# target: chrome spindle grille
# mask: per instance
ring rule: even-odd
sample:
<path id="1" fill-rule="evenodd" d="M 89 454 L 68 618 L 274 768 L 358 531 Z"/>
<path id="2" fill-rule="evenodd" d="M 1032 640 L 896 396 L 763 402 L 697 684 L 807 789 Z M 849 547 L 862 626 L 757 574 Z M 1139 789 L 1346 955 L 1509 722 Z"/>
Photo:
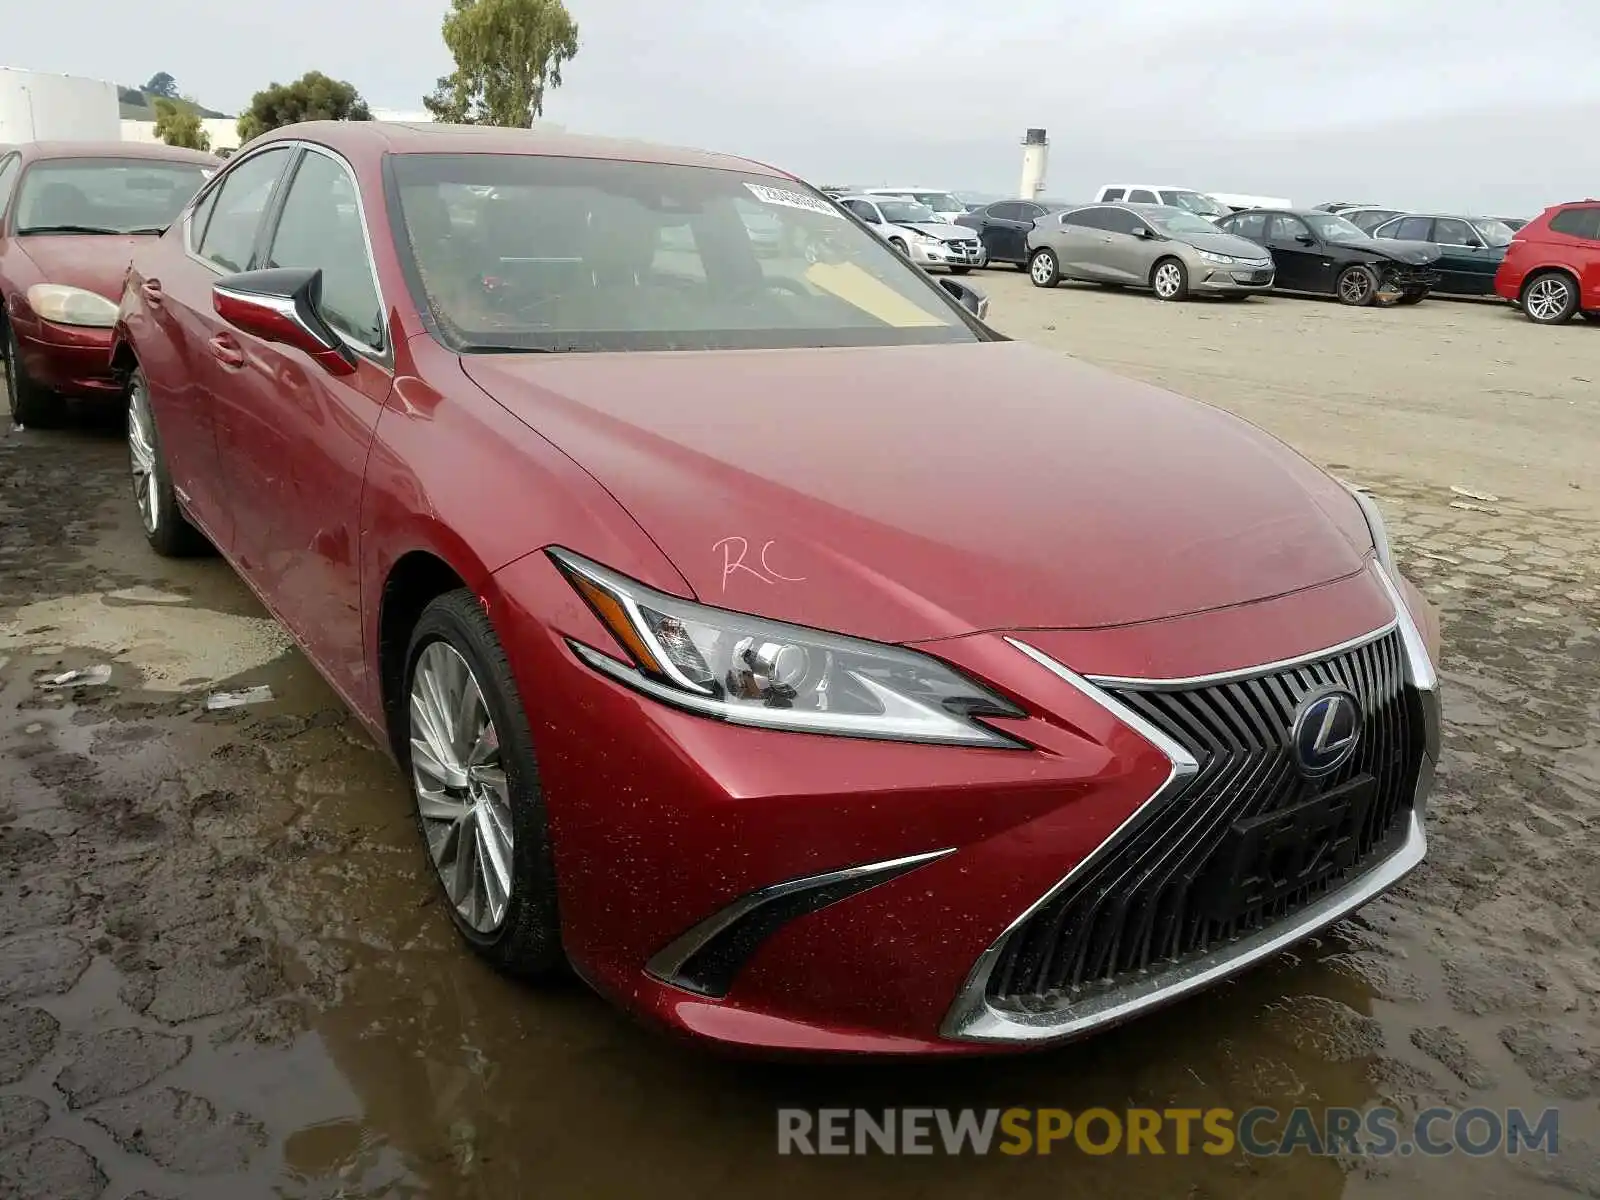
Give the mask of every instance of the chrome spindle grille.
<path id="1" fill-rule="evenodd" d="M 988 982 L 990 1001 L 1022 1008 L 1053 1007 L 1204 954 L 1296 912 L 1388 855 L 1404 837 L 1423 751 L 1423 724 L 1419 699 L 1405 683 L 1404 648 L 1397 630 L 1348 651 L 1271 674 L 1185 688 L 1118 687 L 1110 693 L 1187 749 L 1199 765 L 1189 784 L 1078 875 L 1011 935 Z M 1351 759 L 1325 778 L 1304 779 L 1290 749 L 1290 731 L 1302 696 L 1333 685 L 1354 693 L 1362 711 L 1360 741 Z M 1279 814 L 1273 851 L 1316 870 L 1287 874 L 1287 886 L 1267 886 L 1275 876 L 1270 854 L 1250 869 L 1240 869 L 1238 830 L 1263 824 L 1268 814 Z M 1318 809 L 1317 798 L 1327 797 L 1327 809 L 1301 823 L 1299 812 Z"/>

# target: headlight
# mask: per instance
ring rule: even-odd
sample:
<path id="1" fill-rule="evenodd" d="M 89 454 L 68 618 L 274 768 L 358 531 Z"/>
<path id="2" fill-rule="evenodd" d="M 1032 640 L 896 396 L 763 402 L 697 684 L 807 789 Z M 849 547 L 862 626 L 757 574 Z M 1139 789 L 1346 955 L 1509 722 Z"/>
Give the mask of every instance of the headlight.
<path id="1" fill-rule="evenodd" d="M 749 726 L 856 737 L 983 747 L 1016 748 L 1020 744 L 980 723 L 978 717 L 1020 718 L 1023 711 L 931 657 L 918 652 L 705 606 L 661 593 L 567 551 L 550 550 L 552 559 L 633 660 L 627 664 L 569 638 L 569 646 L 586 664 L 654 698 L 703 715 Z"/>
<path id="2" fill-rule="evenodd" d="M 1204 261 L 1220 265 L 1234 265 L 1238 260 L 1232 257 L 1201 250 L 1198 253 L 1200 258 Z"/>
<path id="3" fill-rule="evenodd" d="M 54 284 L 38 284 L 29 288 L 26 294 L 29 305 L 40 318 L 58 324 L 108 328 L 114 326 L 118 313 L 117 305 L 96 293 L 70 286 Z"/>

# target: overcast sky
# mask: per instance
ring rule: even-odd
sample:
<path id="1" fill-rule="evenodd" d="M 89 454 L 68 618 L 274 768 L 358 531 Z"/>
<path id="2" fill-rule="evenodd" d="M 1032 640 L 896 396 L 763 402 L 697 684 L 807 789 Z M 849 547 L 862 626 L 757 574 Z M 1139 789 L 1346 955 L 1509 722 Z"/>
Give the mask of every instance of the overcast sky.
<path id="1" fill-rule="evenodd" d="M 911 183 L 1010 193 L 1017 187 L 1023 129 L 1043 125 L 1051 137 L 1048 195 L 1080 199 L 1104 182 L 1138 179 L 1217 191 L 1274 194 L 1309 204 L 1336 198 L 1497 213 L 1531 213 L 1559 200 L 1600 193 L 1600 4 L 1592 0 L 1368 0 L 1117 0 L 1103 15 L 1070 0 L 676 0 L 567 0 L 581 31 L 581 49 L 545 113 L 574 131 L 626 135 L 734 151 L 788 168 L 816 182 Z M 257 88 L 316 68 L 354 83 L 373 106 L 413 110 L 450 63 L 438 31 L 447 0 L 141 0 L 87 5 L 15 3 L 5 21 L 0 64 L 140 83 L 162 69 L 210 107 L 237 112 Z"/>

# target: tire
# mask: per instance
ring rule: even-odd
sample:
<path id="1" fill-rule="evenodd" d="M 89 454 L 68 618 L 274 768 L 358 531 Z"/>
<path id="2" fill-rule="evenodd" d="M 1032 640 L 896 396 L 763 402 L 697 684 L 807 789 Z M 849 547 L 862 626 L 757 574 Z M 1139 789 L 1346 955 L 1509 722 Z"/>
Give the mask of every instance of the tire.
<path id="1" fill-rule="evenodd" d="M 458 933 L 476 953 L 505 974 L 530 979 L 551 976 L 564 965 L 553 863 L 549 849 L 546 814 L 528 720 L 502 646 L 472 590 L 460 589 L 435 598 L 424 610 L 411 635 L 404 677 L 406 722 L 402 764 L 410 780 L 423 847 Z M 418 729 L 419 713 L 426 720 L 431 696 L 441 697 L 453 727 L 460 697 L 469 695 L 469 680 L 482 698 L 472 722 L 486 721 L 477 744 L 493 743 L 476 764 L 452 744 L 448 749 L 465 782 L 460 788 L 433 788 L 439 779 L 423 759 L 441 754 Z M 505 852 L 502 836 L 509 831 L 508 892 L 496 913 L 488 876 L 504 882 L 492 866 L 484 867 L 476 849 L 489 837 Z M 445 880 L 460 862 L 450 851 L 461 846 L 461 835 L 468 832 L 474 852 L 471 890 L 465 892 Z M 428 816 L 424 815 L 423 787 L 435 793 Z M 455 811 L 456 821 L 433 816 Z M 422 742 L 426 754 L 417 754 L 416 742 Z"/>
<path id="2" fill-rule="evenodd" d="M 1545 271 L 1532 277 L 1524 287 L 1520 303 L 1525 316 L 1534 323 L 1549 325 L 1560 324 L 1571 320 L 1578 310 L 1580 299 L 1578 287 L 1570 277 L 1561 272 Z"/>
<path id="3" fill-rule="evenodd" d="M 1187 273 L 1183 263 L 1175 257 L 1167 257 L 1157 261 L 1152 270 L 1150 284 L 1159 300 L 1171 302 L 1184 301 L 1188 296 Z"/>
<path id="4" fill-rule="evenodd" d="M 1412 289 L 1404 291 L 1396 302 L 1398 305 L 1407 306 L 1418 304 L 1430 294 L 1427 288 L 1422 289 Z"/>
<path id="5" fill-rule="evenodd" d="M 1034 286 L 1042 288 L 1055 288 L 1061 280 L 1057 258 L 1049 248 L 1040 248 L 1033 253 L 1028 264 L 1030 279 Z"/>
<path id="6" fill-rule="evenodd" d="M 888 244 L 899 253 L 908 256 L 908 248 L 907 244 L 903 239 L 896 237 L 889 238 Z"/>
<path id="7" fill-rule="evenodd" d="M 952 266 L 949 268 L 951 275 L 963 276 L 969 273 L 973 268 L 969 266 Z"/>
<path id="8" fill-rule="evenodd" d="M 202 534 L 192 526 L 182 512 L 172 484 L 142 371 L 136 368 L 130 375 L 128 390 L 127 437 L 134 496 L 146 538 L 150 546 L 162 557 L 191 557 L 209 552 L 210 546 Z"/>
<path id="9" fill-rule="evenodd" d="M 1371 268 L 1363 264 L 1354 264 L 1344 269 L 1339 275 L 1336 282 L 1335 293 L 1340 302 L 1345 305 L 1363 307 L 1375 305 L 1377 299 L 1379 282 L 1377 275 Z"/>
<path id="10" fill-rule="evenodd" d="M 28 374 L 22 360 L 16 336 L 7 321 L 4 326 L 7 397 L 13 425 L 49 429 L 61 424 L 65 416 L 66 400 L 33 380 Z"/>

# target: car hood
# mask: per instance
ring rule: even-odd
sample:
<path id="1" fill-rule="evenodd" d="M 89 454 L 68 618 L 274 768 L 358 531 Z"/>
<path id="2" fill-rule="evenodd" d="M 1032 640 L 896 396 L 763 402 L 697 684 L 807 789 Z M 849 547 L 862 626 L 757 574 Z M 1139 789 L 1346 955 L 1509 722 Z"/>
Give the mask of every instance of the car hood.
<path id="1" fill-rule="evenodd" d="M 960 225 L 943 223 L 919 223 L 900 223 L 897 227 L 919 232 L 943 241 L 970 240 L 975 236 L 972 229 Z"/>
<path id="2" fill-rule="evenodd" d="M 1411 265 L 1423 265 L 1436 261 L 1440 255 L 1438 248 L 1431 243 L 1383 238 L 1369 238 L 1363 241 L 1343 244 L 1359 251 L 1372 252 L 1402 264 Z"/>
<path id="3" fill-rule="evenodd" d="M 93 235 L 87 234 L 55 235 L 35 234 L 17 238 L 15 242 L 37 266 L 47 282 L 79 287 L 96 293 L 115 303 L 120 301 L 127 270 L 136 249 L 152 240 L 151 235 Z"/>
<path id="4" fill-rule="evenodd" d="M 1232 257 L 1257 261 L 1271 258 L 1269 253 L 1258 244 L 1240 236 L 1220 231 L 1214 233 L 1188 233 L 1173 236 L 1196 249 Z"/>
<path id="5" fill-rule="evenodd" d="M 1359 510 L 1339 485 L 1262 431 L 1220 410 L 1021 342 L 908 347 L 710 352 L 467 356 L 463 368 L 487 393 L 588 470 L 634 516 L 703 602 L 886 641 L 913 641 L 992 629 L 1096 627 L 1146 621 L 1258 600 L 1340 578 L 1361 569 L 1370 545 Z"/>

